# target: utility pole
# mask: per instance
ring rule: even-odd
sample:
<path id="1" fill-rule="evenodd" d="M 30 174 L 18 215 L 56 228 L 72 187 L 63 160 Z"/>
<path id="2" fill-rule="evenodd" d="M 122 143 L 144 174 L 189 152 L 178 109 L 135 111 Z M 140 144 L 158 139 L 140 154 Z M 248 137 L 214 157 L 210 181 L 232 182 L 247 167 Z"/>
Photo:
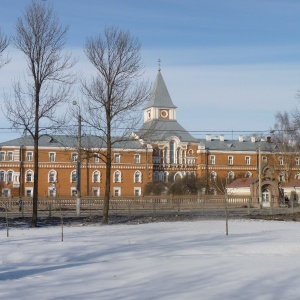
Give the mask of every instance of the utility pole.
<path id="1" fill-rule="evenodd" d="M 259 160 L 258 165 L 259 171 L 258 169 L 259 173 L 258 171 L 259 181 L 259 207 L 262 208 L 262 190 L 261 173 L 261 146 L 259 143 L 258 150 L 258 160 Z"/>

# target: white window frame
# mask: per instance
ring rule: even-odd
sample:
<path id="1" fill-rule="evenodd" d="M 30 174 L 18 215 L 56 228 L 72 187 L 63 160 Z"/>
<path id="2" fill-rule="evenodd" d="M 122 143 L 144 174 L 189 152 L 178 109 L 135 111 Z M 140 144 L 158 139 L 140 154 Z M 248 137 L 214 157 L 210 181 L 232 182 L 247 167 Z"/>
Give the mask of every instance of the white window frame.
<path id="1" fill-rule="evenodd" d="M 0 161 L 5 161 L 5 151 L 0 151 Z"/>
<path id="2" fill-rule="evenodd" d="M 56 195 L 56 187 L 55 189 L 52 187 L 48 187 L 48 196 L 51 197 L 55 197 Z"/>
<path id="3" fill-rule="evenodd" d="M 8 153 L 8 161 L 13 161 L 13 153 L 14 152 L 10 151 Z"/>
<path id="4" fill-rule="evenodd" d="M 78 153 L 77 152 L 73 152 L 72 154 L 71 152 L 71 158 L 73 162 L 77 162 L 78 158 Z"/>
<path id="5" fill-rule="evenodd" d="M 140 155 L 139 154 L 135 154 L 134 157 L 135 163 L 138 164 L 140 163 Z"/>
<path id="6" fill-rule="evenodd" d="M 11 195 L 11 189 L 9 188 L 3 188 L 2 191 L 2 197 L 10 197 Z"/>
<path id="7" fill-rule="evenodd" d="M 118 183 L 122 182 L 122 175 L 121 171 L 117 170 L 116 170 L 113 175 L 113 182 L 117 182 Z M 116 175 L 119 174 L 117 179 Z"/>
<path id="8" fill-rule="evenodd" d="M 26 154 L 26 160 L 29 161 L 33 161 L 33 152 L 31 151 L 27 151 Z"/>
<path id="9" fill-rule="evenodd" d="M 142 181 L 142 174 L 138 169 L 136 172 L 135 170 L 134 177 L 134 182 L 137 183 L 141 183 Z"/>
<path id="10" fill-rule="evenodd" d="M 71 187 L 70 192 L 71 196 L 76 196 L 77 195 L 77 191 L 76 187 Z"/>
<path id="11" fill-rule="evenodd" d="M 56 153 L 54 152 L 49 152 L 49 161 L 51 162 L 55 162 L 56 160 Z"/>
<path id="12" fill-rule="evenodd" d="M 101 172 L 97 170 L 95 170 L 92 174 L 92 181 L 93 183 L 97 182 L 101 182 Z M 98 177 L 96 181 L 95 179 L 95 175 L 98 174 L 98 176 L 96 177 Z"/>
<path id="13" fill-rule="evenodd" d="M 134 187 L 134 196 L 141 196 L 141 187 Z"/>
<path id="14" fill-rule="evenodd" d="M 13 176 L 14 172 L 11 170 L 10 169 L 7 173 L 7 183 L 12 182 L 13 182 Z"/>
<path id="15" fill-rule="evenodd" d="M 31 170 L 27 170 L 25 173 L 25 182 L 34 182 L 34 172 Z M 28 180 L 28 174 L 31 174 L 31 180 Z"/>
<path id="16" fill-rule="evenodd" d="M 119 154 L 114 154 L 114 159 L 115 163 L 120 163 L 121 161 L 121 155 Z"/>
<path id="17" fill-rule="evenodd" d="M 246 156 L 245 159 L 245 161 L 246 165 L 250 165 L 251 163 L 251 157 L 250 156 Z"/>
<path id="18" fill-rule="evenodd" d="M 228 163 L 229 165 L 233 165 L 233 156 L 228 156 Z"/>
<path id="19" fill-rule="evenodd" d="M 4 170 L 1 170 L 0 173 L 0 182 L 5 182 L 6 180 L 6 174 Z"/>
<path id="20" fill-rule="evenodd" d="M 25 196 L 28 197 L 32 197 L 33 195 L 33 187 L 25 187 Z"/>
<path id="21" fill-rule="evenodd" d="M 295 163 L 296 165 L 300 165 L 300 158 L 298 157 L 295 158 Z"/>
<path id="22" fill-rule="evenodd" d="M 121 196 L 121 187 L 115 187 L 113 188 L 114 194 L 114 196 L 117 197 Z"/>
<path id="23" fill-rule="evenodd" d="M 52 183 L 57 181 L 57 175 L 56 171 L 52 169 L 52 171 L 51 169 L 48 173 L 48 182 Z M 53 172 L 54 173 L 53 176 L 53 180 L 51 180 L 50 173 Z"/>
<path id="24" fill-rule="evenodd" d="M 279 161 L 279 165 L 282 165 L 280 166 L 284 165 L 284 162 L 283 157 L 279 157 L 278 159 Z"/>
<path id="25" fill-rule="evenodd" d="M 77 182 L 77 171 L 76 170 L 72 170 L 70 176 L 70 182 L 75 183 L 73 182 Z M 75 181 L 74 179 L 73 181 L 74 177 L 75 175 Z M 76 174 L 74 175 L 72 174 Z"/>
<path id="26" fill-rule="evenodd" d="M 93 159 L 94 163 L 99 163 L 99 157 L 97 153 L 94 153 L 93 155 Z"/>
<path id="27" fill-rule="evenodd" d="M 100 195 L 100 187 L 92 187 L 92 196 L 97 197 L 101 196 Z"/>
<path id="28" fill-rule="evenodd" d="M 210 155 L 210 164 L 215 165 L 215 164 L 216 158 L 215 160 L 215 155 Z"/>

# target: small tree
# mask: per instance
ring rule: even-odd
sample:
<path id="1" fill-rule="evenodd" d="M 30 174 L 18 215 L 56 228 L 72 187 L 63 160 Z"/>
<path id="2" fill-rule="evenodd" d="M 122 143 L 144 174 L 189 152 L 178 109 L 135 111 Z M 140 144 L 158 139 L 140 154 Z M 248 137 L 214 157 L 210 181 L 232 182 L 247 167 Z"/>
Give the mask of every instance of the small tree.
<path id="1" fill-rule="evenodd" d="M 66 72 L 73 66 L 75 62 L 71 60 L 70 55 L 63 55 L 62 52 L 66 39 L 67 27 L 63 27 L 54 13 L 52 6 L 48 6 L 45 2 L 41 2 L 33 0 L 26 8 L 22 17 L 17 20 L 16 35 L 13 39 L 14 44 L 16 48 L 23 52 L 27 62 L 27 67 L 28 77 L 26 77 L 24 86 L 18 81 L 13 85 L 14 93 L 14 99 L 5 99 L 6 115 L 8 119 L 14 127 L 18 128 L 22 127 L 32 136 L 34 143 L 34 178 L 33 203 L 32 226 L 37 227 L 38 184 L 38 164 L 39 160 L 38 156 L 39 138 L 48 131 L 58 127 L 65 122 L 62 117 L 58 118 L 55 114 L 58 107 L 67 102 L 71 83 L 73 82 L 73 76 Z"/>
<path id="2" fill-rule="evenodd" d="M 104 161 L 106 166 L 104 202 L 102 224 L 108 223 L 109 202 L 110 198 L 111 179 L 112 153 L 113 146 L 129 140 L 129 135 L 137 126 L 140 122 L 140 107 L 147 101 L 149 94 L 149 89 L 147 84 L 140 80 L 141 79 L 143 67 L 141 61 L 141 56 L 140 52 L 141 46 L 138 40 L 130 36 L 129 32 L 118 29 L 114 27 L 109 27 L 104 30 L 103 35 L 99 35 L 93 38 L 88 38 L 85 47 L 85 52 L 90 62 L 96 70 L 96 75 L 91 79 L 89 83 L 83 81 L 82 90 L 87 99 L 84 102 L 87 114 L 83 117 L 84 121 L 92 127 L 101 141 L 98 146 L 99 148 L 105 148 L 105 151 L 99 151 L 99 157 Z"/>

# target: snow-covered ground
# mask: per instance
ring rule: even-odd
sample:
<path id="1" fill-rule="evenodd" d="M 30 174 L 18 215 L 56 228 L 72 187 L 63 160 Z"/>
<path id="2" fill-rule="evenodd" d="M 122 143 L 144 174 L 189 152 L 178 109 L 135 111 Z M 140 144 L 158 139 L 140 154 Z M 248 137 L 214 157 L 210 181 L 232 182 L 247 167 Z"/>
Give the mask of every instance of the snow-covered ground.
<path id="1" fill-rule="evenodd" d="M 64 227 L 64 242 L 61 241 L 60 227 L 11 229 L 7 238 L 5 229 L 0 230 L 0 299 L 40 299 L 185 299 L 281 299 L 300 299 L 300 224 L 295 222 L 247 221 L 229 221 L 229 236 L 225 236 L 225 221 L 176 222 L 172 223 L 153 223 L 141 225 L 121 225 L 70 227 Z"/>

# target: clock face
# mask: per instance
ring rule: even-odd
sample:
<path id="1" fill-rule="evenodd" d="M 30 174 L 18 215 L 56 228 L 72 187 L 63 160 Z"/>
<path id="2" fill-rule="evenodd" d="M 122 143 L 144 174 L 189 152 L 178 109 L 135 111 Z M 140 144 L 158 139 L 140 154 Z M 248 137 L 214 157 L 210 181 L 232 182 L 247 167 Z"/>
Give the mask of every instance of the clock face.
<path id="1" fill-rule="evenodd" d="M 166 110 L 161 110 L 161 114 L 160 112 L 162 118 L 167 118 L 168 116 L 168 111 Z"/>

